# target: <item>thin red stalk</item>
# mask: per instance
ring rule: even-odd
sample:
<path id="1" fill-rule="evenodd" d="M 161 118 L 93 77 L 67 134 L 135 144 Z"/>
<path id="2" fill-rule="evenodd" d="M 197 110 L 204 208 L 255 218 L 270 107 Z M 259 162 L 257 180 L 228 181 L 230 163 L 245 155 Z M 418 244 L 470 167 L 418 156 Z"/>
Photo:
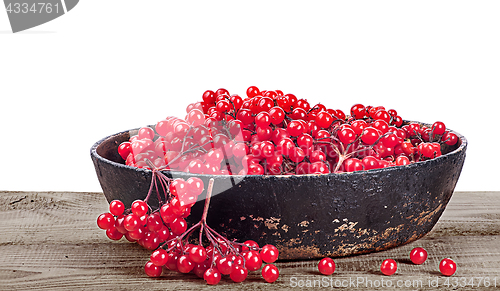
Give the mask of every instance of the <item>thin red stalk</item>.
<path id="1" fill-rule="evenodd" d="M 214 180 L 212 177 L 209 181 L 209 183 L 207 189 L 207 195 L 205 201 L 204 209 L 203 210 L 203 214 L 201 220 L 202 223 L 206 224 L 206 220 L 209 206 L 212 194 L 213 188 Z"/>
<path id="2" fill-rule="evenodd" d="M 226 238 L 211 228 L 207 225 L 205 225 L 208 231 L 211 232 L 211 235 L 215 235 L 214 234 L 218 237 L 217 238 L 223 239 L 221 240 L 231 249 L 232 253 L 237 253 L 237 250 L 232 246 L 233 242 L 230 241 Z"/>
<path id="3" fill-rule="evenodd" d="M 156 179 L 157 181 L 157 179 L 153 177 L 153 178 L 155 182 L 155 188 L 157 196 L 158 202 L 159 202 L 159 206 L 163 205 L 162 204 L 162 201 L 159 191 L 157 183 Z"/>
<path id="4" fill-rule="evenodd" d="M 166 245 L 167 245 L 173 241 L 177 240 L 178 241 L 182 241 L 182 240 L 185 236 L 189 236 L 190 232 L 191 232 L 195 229 L 201 225 L 201 221 L 192 226 L 181 235 L 173 238 L 164 242 L 160 247 L 161 248 L 162 248 Z"/>
<path id="5" fill-rule="evenodd" d="M 171 179 L 170 179 L 165 175 L 159 171 L 158 172 L 158 177 L 160 181 L 160 185 L 161 184 L 165 199 L 165 202 L 167 202 L 169 197 L 168 196 L 168 192 L 167 190 Z"/>
<path id="6" fill-rule="evenodd" d="M 201 225 L 201 221 L 197 223 L 192 226 L 185 232 L 180 236 L 178 237 L 181 241 L 187 234 L 188 237 L 190 233 L 195 229 Z"/>
<path id="7" fill-rule="evenodd" d="M 147 195 L 145 199 L 144 198 L 144 202 L 148 203 L 149 198 L 152 192 L 153 186 L 155 181 L 156 173 L 156 169 L 152 171 L 152 178 L 149 190 Z"/>
<path id="8" fill-rule="evenodd" d="M 205 235 L 210 242 L 216 249 L 218 252 L 222 254 L 222 250 L 219 245 L 216 241 L 216 240 L 213 234 L 206 228 L 205 229 Z"/>
<path id="9" fill-rule="evenodd" d="M 203 240 L 202 236 L 204 228 L 204 224 L 202 223 L 200 227 L 199 238 L 199 245 L 202 245 L 202 238 Z"/>

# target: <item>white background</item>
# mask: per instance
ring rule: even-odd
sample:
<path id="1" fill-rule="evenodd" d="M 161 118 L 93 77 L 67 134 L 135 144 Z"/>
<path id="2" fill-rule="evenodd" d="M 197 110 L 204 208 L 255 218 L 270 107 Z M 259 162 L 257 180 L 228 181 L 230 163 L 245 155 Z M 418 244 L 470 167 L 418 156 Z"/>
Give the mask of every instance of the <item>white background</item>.
<path id="1" fill-rule="evenodd" d="M 95 141 L 116 132 L 155 123 L 169 115 L 183 117 L 186 104 L 200 100 L 204 90 L 223 87 L 242 96 L 248 86 L 255 85 L 262 89 L 278 89 L 347 113 L 353 104 L 378 105 L 396 109 L 403 118 L 431 123 L 438 120 L 467 137 L 469 141 L 465 165 L 456 190 L 499 191 L 497 156 L 500 143 L 497 118 L 500 87 L 500 1 L 170 1 L 82 0 L 71 12 L 55 20 L 15 35 L 11 31 L 6 12 L 0 10 L 0 126 L 0 190 L 101 191 L 90 157 L 90 148 Z"/>

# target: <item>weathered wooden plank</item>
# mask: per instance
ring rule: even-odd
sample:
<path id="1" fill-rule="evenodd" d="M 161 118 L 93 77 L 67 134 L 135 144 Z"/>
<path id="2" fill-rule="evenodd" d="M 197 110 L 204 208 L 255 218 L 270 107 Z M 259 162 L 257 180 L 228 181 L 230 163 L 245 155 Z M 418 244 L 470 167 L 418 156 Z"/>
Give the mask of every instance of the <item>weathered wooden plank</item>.
<path id="1" fill-rule="evenodd" d="M 142 269 L 150 253 L 137 245 L 124 241 L 114 242 L 107 239 L 103 231 L 98 229 L 95 223 L 96 217 L 108 208 L 102 193 L 26 192 L 2 192 L 0 196 L 1 221 L 0 226 L 0 290 L 87 290 L 91 289 L 106 290 L 189 290 L 193 289 L 212 290 L 254 289 L 265 290 L 279 290 L 309 283 L 318 287 L 337 287 L 345 289 L 382 289 L 372 285 L 383 282 L 418 284 L 397 289 L 406 290 L 436 290 L 431 284 L 437 282 L 442 287 L 446 279 L 438 274 L 438 262 L 445 257 L 451 257 L 458 263 L 458 271 L 452 278 L 469 280 L 477 277 L 488 277 L 492 286 L 496 279 L 496 286 L 500 287 L 500 205 L 499 192 L 456 192 L 442 217 L 431 233 L 416 242 L 383 252 L 336 259 L 337 269 L 333 276 L 321 276 L 317 271 L 317 261 L 277 262 L 281 274 L 280 279 L 273 284 L 264 283 L 258 272 L 252 272 L 247 280 L 239 285 L 224 278 L 218 286 L 209 286 L 193 275 L 185 275 L 169 272 L 159 279 L 147 278 Z M 422 246 L 428 250 L 429 258 L 422 266 L 414 266 L 408 259 L 408 253 L 415 246 Z M 385 258 L 395 258 L 399 263 L 398 273 L 389 277 L 380 274 L 378 267 Z M 468 285 L 460 290 L 478 290 L 478 278 L 475 287 Z"/>

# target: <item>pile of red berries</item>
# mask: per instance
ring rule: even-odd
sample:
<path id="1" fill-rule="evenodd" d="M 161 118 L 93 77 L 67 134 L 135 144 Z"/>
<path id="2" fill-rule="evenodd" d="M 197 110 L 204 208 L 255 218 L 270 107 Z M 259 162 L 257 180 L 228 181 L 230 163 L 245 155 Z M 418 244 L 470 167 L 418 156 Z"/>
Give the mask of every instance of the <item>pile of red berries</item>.
<path id="1" fill-rule="evenodd" d="M 109 211 L 100 215 L 97 220 L 98 227 L 105 230 L 108 237 L 113 240 L 118 240 L 125 236 L 128 241 L 137 243 L 149 250 L 154 250 L 145 266 L 145 273 L 150 277 L 160 277 L 164 269 L 184 273 L 194 273 L 211 285 L 217 284 L 223 275 L 228 275 L 233 282 L 241 282 L 246 279 L 249 271 L 256 271 L 261 269 L 263 262 L 267 263 L 260 272 L 265 281 L 271 283 L 277 280 L 279 276 L 279 272 L 276 266 L 272 264 L 278 259 L 279 251 L 275 246 L 269 244 L 261 247 L 254 241 L 250 240 L 240 243 L 228 240 L 207 225 L 206 219 L 213 187 L 213 179 L 211 179 L 207 191 L 203 213 L 201 220 L 189 228 L 185 219 L 190 215 L 191 208 L 204 190 L 204 185 L 202 180 L 196 177 L 192 177 L 186 180 L 181 178 L 171 179 L 166 176 L 155 168 L 149 192 L 144 200 L 137 200 L 132 203 L 130 208 L 125 209 L 124 203 L 119 200 L 112 200 L 109 206 Z M 149 198 L 156 192 L 160 206 L 153 210 L 148 203 Z M 199 235 L 198 239 L 194 244 L 191 235 L 199 228 Z"/>
<path id="2" fill-rule="evenodd" d="M 413 248 L 409 255 L 410 259 L 414 264 L 419 265 L 423 264 L 426 260 L 428 255 L 426 250 L 421 247 Z M 318 265 L 318 270 L 321 274 L 326 275 L 330 275 L 334 273 L 336 265 L 332 259 L 328 257 L 321 259 Z M 451 258 L 446 258 L 442 259 L 439 265 L 439 269 L 442 274 L 446 276 L 452 276 L 456 271 L 456 264 Z M 390 276 L 396 273 L 397 269 L 397 262 L 393 259 L 385 259 L 380 266 L 381 273 L 387 276 Z"/>
<path id="3" fill-rule="evenodd" d="M 447 130 L 443 122 L 436 122 L 430 127 L 414 123 L 405 124 L 395 109 L 386 110 L 383 106 L 366 106 L 359 104 L 353 105 L 348 116 L 342 110 L 326 108 L 323 104 L 312 105 L 305 99 L 298 99 L 294 94 L 283 94 L 281 90 L 263 91 L 254 86 L 247 88 L 245 99 L 224 89 L 208 90 L 202 94 L 202 101 L 188 105 L 186 118 L 169 117 L 157 123 L 154 128 L 144 127 L 128 141 L 121 144 L 118 150 L 127 165 L 144 168 L 152 168 L 146 161 L 150 160 L 156 168 L 204 174 L 250 175 L 259 174 L 314 174 L 348 172 L 404 165 L 441 156 L 443 144 L 454 145 L 459 141 L 457 135 Z"/>

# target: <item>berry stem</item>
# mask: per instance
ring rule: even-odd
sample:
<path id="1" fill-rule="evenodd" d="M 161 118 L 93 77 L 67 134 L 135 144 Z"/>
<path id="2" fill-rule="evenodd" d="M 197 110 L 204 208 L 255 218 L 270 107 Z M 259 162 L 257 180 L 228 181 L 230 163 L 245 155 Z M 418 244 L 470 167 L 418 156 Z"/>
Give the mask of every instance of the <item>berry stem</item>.
<path id="1" fill-rule="evenodd" d="M 209 183 L 207 189 L 207 196 L 206 196 L 204 208 L 201 220 L 202 223 L 206 225 L 206 220 L 208 212 L 208 210 L 212 194 L 213 188 L 214 180 L 212 177 L 209 181 Z"/>
<path id="2" fill-rule="evenodd" d="M 157 170 L 155 168 L 152 172 L 151 184 L 150 185 L 149 190 L 145 199 L 144 198 L 144 202 L 148 203 L 148 201 L 151 195 L 153 189 L 153 185 L 155 185 L 156 177 Z"/>

